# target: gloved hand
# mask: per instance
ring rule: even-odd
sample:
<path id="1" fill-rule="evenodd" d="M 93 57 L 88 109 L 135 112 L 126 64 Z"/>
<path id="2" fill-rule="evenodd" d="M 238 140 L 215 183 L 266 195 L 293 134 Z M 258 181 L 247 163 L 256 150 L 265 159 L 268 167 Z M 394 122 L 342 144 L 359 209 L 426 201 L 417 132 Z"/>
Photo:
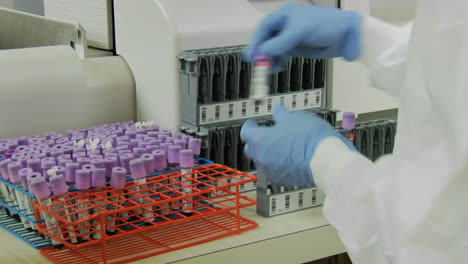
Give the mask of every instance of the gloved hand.
<path id="1" fill-rule="evenodd" d="M 280 70 L 287 57 L 295 56 L 321 59 L 322 58 L 343 57 L 349 61 L 355 60 L 361 54 L 361 18 L 360 14 L 350 11 L 344 11 L 334 8 L 330 8 L 313 5 L 306 5 L 294 3 L 288 3 L 277 11 L 271 14 L 262 22 L 253 39 L 250 45 L 246 48 L 245 55 L 246 61 L 253 61 L 255 55 L 260 54 L 273 58 L 273 65 L 272 70 L 276 71 Z"/>
<path id="2" fill-rule="evenodd" d="M 275 125 L 271 127 L 259 127 L 255 120 L 248 120 L 243 126 L 241 130 L 241 139 L 246 142 L 245 148 L 245 152 L 248 157 L 255 161 L 257 167 L 268 174 L 272 185 L 280 186 L 284 186 L 288 188 L 299 187 L 303 187 L 314 183 L 312 172 L 310 168 L 310 162 L 319 143 L 326 138 L 335 136 L 343 140 L 351 149 L 356 150 L 350 141 L 349 141 L 324 120 L 314 114 L 306 112 L 290 112 L 282 105 L 277 105 L 274 110 L 273 116 L 275 121 Z"/>

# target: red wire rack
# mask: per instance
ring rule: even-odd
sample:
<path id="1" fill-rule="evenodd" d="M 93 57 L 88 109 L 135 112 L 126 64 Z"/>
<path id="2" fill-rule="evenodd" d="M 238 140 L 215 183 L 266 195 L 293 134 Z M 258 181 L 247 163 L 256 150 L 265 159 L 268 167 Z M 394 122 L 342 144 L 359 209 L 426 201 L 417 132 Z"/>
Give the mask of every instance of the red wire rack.
<path id="1" fill-rule="evenodd" d="M 37 226 L 40 232 L 63 244 L 66 248 L 49 247 L 41 250 L 42 254 L 57 263 L 77 264 L 92 263 L 123 263 L 199 244 L 246 231 L 257 227 L 257 223 L 241 216 L 239 209 L 255 205 L 256 200 L 240 195 L 240 185 L 255 181 L 255 177 L 228 167 L 217 164 L 194 168 L 191 173 L 183 174 L 180 171 L 148 178 L 146 183 L 140 184 L 130 181 L 125 188 L 119 190 L 108 188 L 86 192 L 72 193 L 66 197 L 55 198 L 47 205 L 37 205 L 41 214 L 48 214 L 58 221 L 54 226 L 43 224 Z"/>

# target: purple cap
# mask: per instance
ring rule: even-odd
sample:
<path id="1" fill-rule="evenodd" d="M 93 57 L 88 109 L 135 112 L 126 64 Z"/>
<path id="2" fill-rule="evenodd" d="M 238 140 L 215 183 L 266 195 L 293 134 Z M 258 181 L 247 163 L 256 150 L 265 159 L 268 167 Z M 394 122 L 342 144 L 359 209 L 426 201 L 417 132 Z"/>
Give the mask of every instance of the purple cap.
<path id="1" fill-rule="evenodd" d="M 23 136 L 16 138 L 16 142 L 17 141 L 19 145 L 28 145 L 29 139 L 27 137 Z"/>
<path id="2" fill-rule="evenodd" d="M 138 147 L 141 148 L 145 148 L 148 144 L 149 146 L 149 142 L 140 141 L 139 143 L 138 141 Z"/>
<path id="3" fill-rule="evenodd" d="M 89 163 L 90 161 L 90 159 L 85 157 L 78 157 L 76 160 L 76 162 L 80 164 L 80 167 L 84 165 Z"/>
<path id="4" fill-rule="evenodd" d="M 162 141 L 163 142 L 165 142 L 166 138 L 169 137 L 168 135 L 164 134 L 159 134 L 158 137 L 158 139 Z"/>
<path id="5" fill-rule="evenodd" d="M 136 137 L 137 131 L 135 130 L 126 130 L 125 133 L 125 135 L 129 137 L 130 139 L 134 139 Z"/>
<path id="6" fill-rule="evenodd" d="M 63 138 L 64 136 L 60 134 L 55 134 L 53 135 L 52 135 L 48 138 L 55 140 Z"/>
<path id="7" fill-rule="evenodd" d="M 55 166 L 56 173 L 54 174 L 58 175 L 60 174 L 65 175 L 66 169 L 64 166 L 62 166 L 58 165 L 60 166 Z"/>
<path id="8" fill-rule="evenodd" d="M 48 139 L 50 140 L 46 140 L 42 143 L 44 144 L 50 147 L 51 147 L 55 144 L 54 140 L 52 140 Z"/>
<path id="9" fill-rule="evenodd" d="M 131 154 L 132 153 L 131 150 L 127 149 L 125 150 L 118 150 L 118 153 L 120 157 L 121 155 L 130 153 Z"/>
<path id="10" fill-rule="evenodd" d="M 172 137 L 167 137 L 165 140 L 166 143 L 170 143 L 173 144 L 174 142 L 174 138 Z"/>
<path id="11" fill-rule="evenodd" d="M 181 139 L 186 141 L 186 144 L 188 144 L 190 139 L 194 137 L 187 135 L 184 134 Z"/>
<path id="12" fill-rule="evenodd" d="M 147 171 L 146 170 L 142 159 L 134 159 L 130 161 L 129 165 L 132 178 L 136 180 L 143 178 L 147 175 Z"/>
<path id="13" fill-rule="evenodd" d="M 57 163 L 60 167 L 61 166 L 66 167 L 64 166 L 68 163 L 74 162 L 72 160 L 66 159 L 59 159 Z"/>
<path id="14" fill-rule="evenodd" d="M 353 112 L 345 112 L 343 116 L 342 123 L 342 128 L 347 130 L 351 130 L 355 128 L 356 126 L 356 114 Z"/>
<path id="15" fill-rule="evenodd" d="M 172 144 L 168 143 L 162 143 L 160 146 L 161 149 L 165 151 L 165 153 L 168 153 L 168 150 L 171 145 L 172 147 Z"/>
<path id="16" fill-rule="evenodd" d="M 95 168 L 95 166 L 91 164 L 86 164 L 82 165 L 81 169 L 87 170 L 91 170 Z"/>
<path id="17" fill-rule="evenodd" d="M 41 159 L 41 160 L 47 157 L 46 154 L 42 153 L 38 153 L 40 154 L 36 154 L 31 157 L 31 158 L 35 159 L 38 158 L 36 159 Z"/>
<path id="18" fill-rule="evenodd" d="M 73 183 L 75 182 L 76 169 L 77 171 L 80 167 L 80 165 L 79 163 L 75 163 L 71 162 L 72 163 L 67 163 L 65 166 L 65 174 L 66 182 Z"/>
<path id="19" fill-rule="evenodd" d="M 110 176 L 112 172 L 112 168 L 117 167 L 119 166 L 119 162 L 117 157 L 109 157 L 105 159 L 104 158 L 105 163 L 106 173 Z"/>
<path id="20" fill-rule="evenodd" d="M 41 167 L 41 160 L 38 158 L 32 158 L 27 161 L 27 167 L 32 169 L 35 173 L 36 172 L 40 173 L 42 168 Z"/>
<path id="21" fill-rule="evenodd" d="M 72 160 L 70 159 L 72 159 L 70 154 L 63 154 L 59 156 L 57 156 L 57 160 L 64 159 Z"/>
<path id="22" fill-rule="evenodd" d="M 145 147 L 146 151 L 148 152 L 152 152 L 159 149 L 159 146 L 157 145 L 149 145 Z"/>
<path id="23" fill-rule="evenodd" d="M 146 153 L 142 155 L 141 158 L 145 167 L 147 174 L 150 174 L 154 172 L 155 170 L 155 163 L 154 156 L 151 154 Z"/>
<path id="24" fill-rule="evenodd" d="M 56 144 L 64 144 L 70 141 L 69 140 L 68 138 L 60 138 L 56 140 Z"/>
<path id="25" fill-rule="evenodd" d="M 26 153 L 18 152 L 20 153 L 17 153 L 11 156 L 11 159 L 16 161 L 17 159 L 22 157 L 26 157 L 29 155 Z"/>
<path id="26" fill-rule="evenodd" d="M 175 133 L 174 136 L 174 138 L 178 139 L 182 139 L 182 136 L 185 134 L 181 133 Z"/>
<path id="27" fill-rule="evenodd" d="M 172 131 L 169 129 L 162 129 L 160 130 L 160 134 L 161 134 L 165 135 L 170 136 L 172 135 Z"/>
<path id="28" fill-rule="evenodd" d="M 100 158 L 96 158 L 98 159 L 92 159 L 90 160 L 90 164 L 94 165 L 95 168 L 104 168 L 106 167 L 104 159 Z"/>
<path id="29" fill-rule="evenodd" d="M 116 142 L 121 141 L 129 141 L 130 139 L 130 137 L 128 136 L 120 136 L 116 138 Z"/>
<path id="30" fill-rule="evenodd" d="M 134 147 L 133 152 L 136 157 L 140 157 L 142 154 L 147 153 L 147 150 L 144 148 L 135 148 Z"/>
<path id="31" fill-rule="evenodd" d="M 14 150 L 18 147 L 18 143 L 13 141 L 11 142 L 9 142 L 7 143 L 10 149 L 10 150 Z"/>
<path id="32" fill-rule="evenodd" d="M 138 144 L 140 141 L 136 139 L 131 139 L 130 142 L 130 147 L 133 148 L 138 146 Z"/>
<path id="33" fill-rule="evenodd" d="M 7 165 L 9 176 L 9 178 L 12 183 L 16 183 L 21 181 L 21 180 L 18 173 L 20 169 L 22 169 L 23 168 L 21 162 L 12 162 Z"/>
<path id="34" fill-rule="evenodd" d="M 95 149 L 91 151 L 88 151 L 87 153 L 89 158 L 91 155 L 101 155 L 101 150 L 99 149 Z"/>
<path id="35" fill-rule="evenodd" d="M 81 157 L 85 157 L 87 156 L 85 152 L 81 152 L 77 153 L 74 153 L 73 155 L 73 159 L 76 161 L 77 158 Z"/>
<path id="36" fill-rule="evenodd" d="M 201 139 L 195 138 L 191 138 L 188 143 L 188 149 L 191 149 L 194 155 L 200 155 L 201 149 Z"/>
<path id="37" fill-rule="evenodd" d="M 152 152 L 155 162 L 155 170 L 160 171 L 164 170 L 167 166 L 167 161 L 166 154 L 164 150 L 156 150 Z"/>
<path id="38" fill-rule="evenodd" d="M 129 163 L 133 158 L 134 160 L 134 155 L 130 153 L 126 154 L 124 154 L 120 156 L 120 163 L 121 167 L 128 168 L 129 168 Z"/>
<path id="39" fill-rule="evenodd" d="M 5 156 L 9 158 L 13 156 L 15 154 L 19 152 L 15 149 L 11 149 L 9 150 L 6 152 L 5 151 Z"/>
<path id="40" fill-rule="evenodd" d="M 31 190 L 31 182 L 35 179 L 39 178 L 43 178 L 43 177 L 40 173 L 34 172 L 33 173 L 28 175 L 27 177 L 28 189 Z M 32 191 L 31 192 L 32 194 Z"/>
<path id="41" fill-rule="evenodd" d="M 125 168 L 119 167 L 115 167 L 114 169 L 113 167 L 111 178 L 111 184 L 112 188 L 116 189 L 120 189 L 125 187 L 126 183 L 126 179 L 127 171 Z"/>
<path id="42" fill-rule="evenodd" d="M 27 157 L 20 157 L 16 159 L 18 160 L 16 161 L 21 162 L 22 166 L 22 167 L 26 168 L 24 167 L 27 167 L 27 162 L 29 159 L 29 157 L 25 156 Z"/>
<path id="43" fill-rule="evenodd" d="M 144 139 L 146 135 L 142 134 L 137 134 L 136 137 L 137 140 L 144 140 Z"/>
<path id="44" fill-rule="evenodd" d="M 16 151 L 17 150 L 20 152 L 25 152 L 25 150 L 30 149 L 30 147 L 25 145 L 18 145 L 20 146 L 16 147 Z"/>
<path id="45" fill-rule="evenodd" d="M 95 159 L 103 159 L 104 157 L 103 155 L 97 154 L 91 154 L 88 156 L 90 160 Z"/>
<path id="46" fill-rule="evenodd" d="M 75 185 L 76 189 L 81 190 L 86 190 L 91 188 L 91 170 L 87 169 L 80 169 L 75 171 L 76 176 L 75 174 Z"/>
<path id="47" fill-rule="evenodd" d="M 117 151 L 122 150 L 127 150 L 131 149 L 128 147 L 131 145 L 127 144 L 123 144 L 122 146 L 122 144 L 116 147 L 116 149 Z"/>
<path id="48" fill-rule="evenodd" d="M 21 168 L 18 173 L 21 180 L 23 189 L 27 190 L 29 189 L 28 180 L 28 176 L 33 173 L 33 170 L 29 168 Z"/>
<path id="49" fill-rule="evenodd" d="M 9 147 L 7 146 L 0 146 L 0 154 L 5 154 L 9 149 Z"/>
<path id="50" fill-rule="evenodd" d="M 181 168 L 190 168 L 194 167 L 194 158 L 193 151 L 189 149 L 190 150 L 181 150 L 180 153 L 180 164 Z"/>
<path id="51" fill-rule="evenodd" d="M 147 136 L 157 138 L 159 134 L 159 132 L 153 131 L 149 131 L 147 134 Z"/>
<path id="52" fill-rule="evenodd" d="M 185 141 L 186 140 L 176 139 L 173 144 L 176 145 L 182 146 L 181 147 L 181 149 L 186 149 L 187 147 L 187 145 Z"/>
<path id="53" fill-rule="evenodd" d="M 49 180 L 52 191 L 55 197 L 56 196 L 60 196 L 67 193 L 68 191 L 68 187 L 66 183 L 65 178 L 63 175 L 64 174 L 59 174 L 51 176 Z"/>
<path id="54" fill-rule="evenodd" d="M 105 153 L 104 158 L 114 157 L 118 158 L 119 156 L 119 154 L 117 153 Z"/>
<path id="55" fill-rule="evenodd" d="M 97 188 L 102 188 L 106 186 L 106 169 L 104 168 L 96 168 L 92 170 L 92 187 Z"/>
<path id="56" fill-rule="evenodd" d="M 44 133 L 44 138 L 45 136 L 48 140 L 51 136 L 58 134 L 58 133 L 53 131 L 49 131 L 49 132 Z"/>
<path id="57" fill-rule="evenodd" d="M 61 149 L 63 150 L 65 154 L 70 154 L 70 156 L 73 152 L 74 151 L 74 147 L 70 145 L 66 145 Z"/>
<path id="58" fill-rule="evenodd" d="M 30 188 L 32 192 L 36 197 L 39 200 L 44 200 L 50 197 L 51 193 L 49 188 L 49 184 L 46 182 L 45 178 L 39 177 L 38 178 L 32 179 L 30 183 Z"/>
<path id="59" fill-rule="evenodd" d="M 55 161 L 53 159 L 49 158 L 46 158 L 42 159 L 41 163 L 41 167 L 43 170 L 47 170 L 57 165 Z"/>
<path id="60" fill-rule="evenodd" d="M 172 164 L 178 164 L 180 161 L 180 153 L 181 147 L 179 146 L 169 146 L 168 151 L 168 162 Z"/>
<path id="61" fill-rule="evenodd" d="M 163 141 L 158 139 L 153 139 L 155 140 L 151 140 L 147 141 L 151 144 L 149 145 L 157 145 L 159 146 L 162 142 L 163 144 Z"/>

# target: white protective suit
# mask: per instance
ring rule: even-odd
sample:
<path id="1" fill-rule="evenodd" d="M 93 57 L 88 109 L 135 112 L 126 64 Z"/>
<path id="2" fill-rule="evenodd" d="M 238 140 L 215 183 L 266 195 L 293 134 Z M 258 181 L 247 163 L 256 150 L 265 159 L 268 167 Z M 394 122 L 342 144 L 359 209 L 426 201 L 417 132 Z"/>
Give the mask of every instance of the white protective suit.
<path id="1" fill-rule="evenodd" d="M 399 94 L 401 102 L 394 154 L 384 157 L 373 163 L 361 155 L 351 151 L 338 138 L 328 138 L 320 144 L 310 164 L 317 184 L 326 194 L 324 212 L 329 221 L 337 230 L 355 264 L 429 264 L 468 263 L 468 121 L 464 114 L 468 114 L 468 0 L 426 0 L 421 2 L 413 26 L 398 28 L 371 18 L 366 19 L 364 29 L 364 46 L 362 62 L 369 66 L 372 82 L 379 88 Z"/>

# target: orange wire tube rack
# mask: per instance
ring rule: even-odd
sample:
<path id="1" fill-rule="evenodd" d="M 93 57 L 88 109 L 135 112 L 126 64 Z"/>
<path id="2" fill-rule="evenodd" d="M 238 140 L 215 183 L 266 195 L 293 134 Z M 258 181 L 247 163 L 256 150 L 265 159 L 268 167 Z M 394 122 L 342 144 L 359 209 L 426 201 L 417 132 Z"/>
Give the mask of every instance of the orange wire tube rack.
<path id="1" fill-rule="evenodd" d="M 40 232 L 63 244 L 65 248 L 51 247 L 41 249 L 41 253 L 56 263 L 78 264 L 93 263 L 124 263 L 207 242 L 256 228 L 258 224 L 241 216 L 239 209 L 256 205 L 256 200 L 240 195 L 240 185 L 255 181 L 255 177 L 228 167 L 217 164 L 193 168 L 191 173 L 183 174 L 179 171 L 147 178 L 145 183 L 130 181 L 124 189 L 105 188 L 86 192 L 71 193 L 64 197 L 55 197 L 48 203 L 37 204 L 39 214 L 47 214 L 57 220 L 55 225 L 40 224 L 38 228 Z"/>

